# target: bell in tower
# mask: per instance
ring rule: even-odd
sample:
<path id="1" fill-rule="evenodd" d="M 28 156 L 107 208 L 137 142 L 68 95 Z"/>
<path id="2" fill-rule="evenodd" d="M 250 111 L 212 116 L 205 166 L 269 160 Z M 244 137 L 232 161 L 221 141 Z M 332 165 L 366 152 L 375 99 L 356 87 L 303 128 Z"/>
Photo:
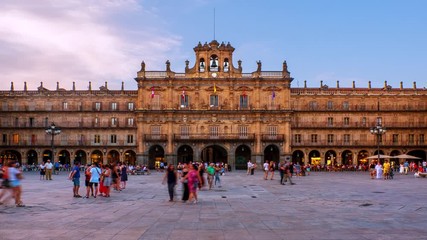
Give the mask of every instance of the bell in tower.
<path id="1" fill-rule="evenodd" d="M 212 55 L 210 61 L 211 59 L 210 64 L 211 62 L 210 67 L 210 71 L 218 71 L 218 57 L 216 55 Z"/>

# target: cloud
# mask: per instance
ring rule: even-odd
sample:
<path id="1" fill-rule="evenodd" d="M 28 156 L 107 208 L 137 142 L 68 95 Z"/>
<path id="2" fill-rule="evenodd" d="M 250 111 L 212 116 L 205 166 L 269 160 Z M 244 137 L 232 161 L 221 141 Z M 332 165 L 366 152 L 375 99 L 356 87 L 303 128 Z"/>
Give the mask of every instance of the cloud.
<path id="1" fill-rule="evenodd" d="M 29 90 L 34 90 L 43 82 L 44 87 L 52 90 L 56 88 L 56 82 L 59 82 L 61 88 L 71 89 L 73 81 L 78 89 L 86 89 L 90 80 L 94 89 L 102 85 L 107 81 L 110 89 L 120 89 L 121 82 L 125 81 L 126 89 L 136 89 L 136 84 L 133 79 L 139 69 L 139 65 L 142 59 L 150 59 L 150 63 L 156 68 L 160 67 L 170 50 L 180 45 L 180 37 L 159 29 L 164 29 L 161 21 L 156 21 L 157 15 L 134 0 L 78 0 L 44 1 L 44 4 L 33 4 L 32 0 L 15 1 L 11 0 L 6 2 L 0 10 L 0 62 L 1 81 L 0 89 L 9 89 L 9 82 L 14 82 L 15 90 L 23 89 L 24 82 L 27 82 Z M 133 23 L 134 19 L 138 19 L 137 24 Z"/>

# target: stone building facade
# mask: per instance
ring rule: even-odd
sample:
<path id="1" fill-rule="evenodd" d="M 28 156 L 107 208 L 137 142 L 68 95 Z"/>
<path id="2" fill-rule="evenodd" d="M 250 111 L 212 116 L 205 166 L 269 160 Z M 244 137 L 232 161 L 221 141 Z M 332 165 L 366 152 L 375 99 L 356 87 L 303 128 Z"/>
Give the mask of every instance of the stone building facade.
<path id="1" fill-rule="evenodd" d="M 357 88 L 354 82 L 352 88 L 330 87 L 320 84 L 319 88 L 291 88 L 292 79 L 285 60 L 281 71 L 263 71 L 261 61 L 257 62 L 257 70 L 247 73 L 242 72 L 242 62 L 238 59 L 236 67 L 233 57 L 234 48 L 229 44 L 214 42 L 199 44 L 194 48 L 195 58 L 191 67 L 187 60 L 185 70 L 182 74 L 171 70 L 171 63 L 167 61 L 164 71 L 148 71 L 143 61 L 135 79 L 137 90 L 118 90 L 109 90 L 107 84 L 98 90 L 92 90 L 90 83 L 88 90 L 64 89 L 48 90 L 41 85 L 36 91 L 27 90 L 15 91 L 12 83 L 10 91 L 1 91 L 0 127 L 2 138 L 0 145 L 0 162 L 13 157 L 25 164 L 39 163 L 51 157 L 63 163 L 69 163 L 76 159 L 84 163 L 125 161 L 131 164 L 144 164 L 150 167 L 158 166 L 161 161 L 171 163 L 194 161 L 223 162 L 230 165 L 231 169 L 245 169 L 248 159 L 260 164 L 266 160 L 278 161 L 289 159 L 299 163 L 349 165 L 365 163 L 367 157 L 378 153 L 378 146 L 382 154 L 395 155 L 406 153 L 426 159 L 426 144 L 424 138 L 426 130 L 427 91 L 416 87 L 415 82 L 412 88 L 392 88 L 385 83 L 384 88 Z M 370 128 L 377 125 L 378 120 L 387 130 L 386 134 L 380 135 L 370 134 Z M 45 133 L 53 124 L 61 129 L 61 133 L 54 136 Z"/>

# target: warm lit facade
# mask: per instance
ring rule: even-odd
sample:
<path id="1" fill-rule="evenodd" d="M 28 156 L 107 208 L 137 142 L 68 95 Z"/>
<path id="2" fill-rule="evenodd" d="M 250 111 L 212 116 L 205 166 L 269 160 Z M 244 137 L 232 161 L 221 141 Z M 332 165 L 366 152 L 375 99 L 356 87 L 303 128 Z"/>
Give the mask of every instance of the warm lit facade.
<path id="1" fill-rule="evenodd" d="M 380 139 L 380 152 L 390 155 L 410 153 L 426 160 L 426 144 L 424 138 L 426 130 L 427 90 L 416 88 L 393 88 L 386 86 L 380 89 L 369 88 L 340 88 L 338 84 L 334 89 L 321 84 L 320 88 L 291 88 L 292 79 L 284 61 L 281 71 L 263 71 L 261 61 L 254 72 L 242 73 L 242 62 L 233 60 L 234 48 L 230 45 L 214 41 L 199 45 L 194 48 L 195 58 L 192 64 L 187 60 L 184 73 L 172 72 L 170 62 L 166 61 L 166 69 L 162 71 L 148 71 L 143 61 L 135 79 L 138 90 L 109 90 L 106 84 L 98 90 L 66 90 L 62 89 L 48 90 L 41 85 L 37 91 L 14 91 L 12 84 L 10 91 L 0 92 L 1 105 L 0 126 L 2 137 L 0 144 L 1 159 L 15 157 L 23 163 L 39 163 L 50 156 L 52 149 L 52 137 L 44 132 L 54 122 L 61 130 L 61 134 L 54 136 L 54 157 L 64 163 L 77 158 L 84 163 L 95 161 L 126 161 L 132 164 L 147 164 L 152 168 L 161 161 L 172 163 L 194 161 L 211 161 L 228 163 L 232 169 L 244 169 L 249 159 L 260 164 L 265 160 L 279 161 L 286 159 L 308 163 L 357 164 L 377 152 L 377 136 L 370 134 L 370 127 L 374 126 L 379 116 L 387 131 Z"/>

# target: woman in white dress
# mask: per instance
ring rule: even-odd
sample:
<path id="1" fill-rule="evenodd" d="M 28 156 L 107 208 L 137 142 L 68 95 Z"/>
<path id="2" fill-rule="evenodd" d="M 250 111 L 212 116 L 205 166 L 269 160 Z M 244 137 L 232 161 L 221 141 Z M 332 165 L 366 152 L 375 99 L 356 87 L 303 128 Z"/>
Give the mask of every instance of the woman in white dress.
<path id="1" fill-rule="evenodd" d="M 376 178 L 378 179 L 382 179 L 383 171 L 382 164 L 381 166 L 380 162 L 378 162 L 375 168 L 376 172 Z"/>
<path id="2" fill-rule="evenodd" d="M 403 163 L 400 164 L 399 173 L 402 174 L 404 173 L 404 167 Z"/>

